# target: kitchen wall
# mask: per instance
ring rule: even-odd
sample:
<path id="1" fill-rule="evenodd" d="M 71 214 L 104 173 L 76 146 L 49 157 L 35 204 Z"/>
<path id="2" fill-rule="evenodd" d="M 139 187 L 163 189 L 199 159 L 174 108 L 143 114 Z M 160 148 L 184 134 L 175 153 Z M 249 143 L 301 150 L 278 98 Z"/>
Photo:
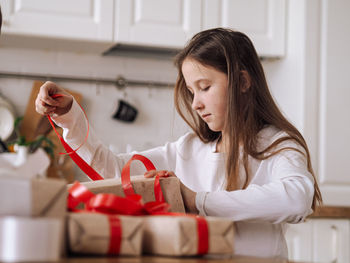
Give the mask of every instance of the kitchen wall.
<path id="1" fill-rule="evenodd" d="M 141 150 L 163 144 L 167 141 L 175 140 L 188 129 L 175 112 L 172 96 L 173 90 L 169 88 L 139 87 L 128 87 L 122 91 L 112 86 L 90 84 L 60 83 L 62 87 L 79 92 L 84 96 L 82 105 L 86 110 L 91 125 L 102 141 L 116 152 L 123 152 L 130 149 Z M 114 78 L 121 75 L 128 79 L 175 82 L 176 76 L 176 71 L 171 61 L 154 59 L 123 57 L 106 57 L 84 53 L 74 53 L 44 50 L 0 48 L 0 71 L 22 72 L 103 78 Z M 286 54 L 284 58 L 276 60 L 265 60 L 263 63 L 271 90 L 282 110 L 291 121 L 302 131 L 304 127 L 304 58 L 304 52 L 305 18 L 303 1 L 288 1 Z M 24 115 L 33 80 L 0 79 L 0 92 L 14 104 L 18 115 Z M 139 115 L 135 123 L 127 124 L 112 119 L 111 116 L 116 108 L 118 98 L 124 98 L 136 106 L 139 111 Z"/>

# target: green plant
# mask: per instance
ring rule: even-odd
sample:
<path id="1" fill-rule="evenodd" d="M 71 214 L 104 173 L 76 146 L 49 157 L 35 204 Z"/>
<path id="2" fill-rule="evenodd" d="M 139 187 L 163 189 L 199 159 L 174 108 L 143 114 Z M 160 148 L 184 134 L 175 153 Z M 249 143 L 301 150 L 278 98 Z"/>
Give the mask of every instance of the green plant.
<path id="1" fill-rule="evenodd" d="M 36 137 L 33 141 L 27 141 L 24 135 L 21 135 L 20 130 L 20 124 L 23 119 L 23 117 L 17 117 L 14 122 L 14 125 L 15 139 L 8 143 L 10 145 L 15 145 L 15 144 L 23 146 L 27 146 L 29 148 L 29 152 L 32 153 L 36 151 L 36 150 L 41 147 L 52 159 L 54 156 L 54 150 L 55 146 L 51 139 L 44 135 L 40 135 Z"/>

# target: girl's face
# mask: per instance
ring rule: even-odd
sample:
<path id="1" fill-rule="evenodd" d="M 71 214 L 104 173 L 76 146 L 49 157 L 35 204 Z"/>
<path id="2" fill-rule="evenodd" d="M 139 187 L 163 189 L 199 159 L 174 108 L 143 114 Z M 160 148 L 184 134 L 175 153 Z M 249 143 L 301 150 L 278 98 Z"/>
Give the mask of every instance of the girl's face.
<path id="1" fill-rule="evenodd" d="M 227 107 L 228 80 L 226 74 L 221 72 L 210 66 L 206 66 L 191 58 L 186 58 L 182 65 L 182 72 L 187 87 L 193 95 L 192 107 L 207 124 L 212 131 L 223 131 L 225 124 L 225 119 Z"/>

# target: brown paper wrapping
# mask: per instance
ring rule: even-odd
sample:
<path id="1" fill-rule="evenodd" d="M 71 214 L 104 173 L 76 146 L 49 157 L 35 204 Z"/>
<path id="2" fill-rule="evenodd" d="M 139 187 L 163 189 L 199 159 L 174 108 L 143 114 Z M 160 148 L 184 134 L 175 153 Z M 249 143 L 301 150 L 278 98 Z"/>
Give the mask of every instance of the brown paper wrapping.
<path id="1" fill-rule="evenodd" d="M 21 216 L 44 217 L 63 217 L 66 213 L 67 199 L 66 182 L 62 179 L 35 178 L 11 177 L 0 177 L 0 200 L 4 201 L 0 206 L 0 216 L 6 215 Z"/>
<path id="2" fill-rule="evenodd" d="M 93 213 L 69 213 L 68 220 L 68 242 L 70 251 L 75 253 L 88 254 L 95 254 L 104 255 L 108 253 L 110 238 L 110 229 L 108 215 Z M 139 255 L 142 253 L 143 217 L 123 216 L 119 216 L 121 223 L 122 231 L 122 235 L 120 251 L 120 255 Z"/>
<path id="3" fill-rule="evenodd" d="M 188 217 L 154 216 L 144 217 L 143 252 L 150 254 L 174 256 L 192 256 L 197 255 L 198 243 L 197 226 L 195 218 Z M 221 218 L 213 217 L 205 217 L 208 223 L 209 235 L 209 249 L 208 254 L 213 255 L 228 255 L 233 254 L 234 228 L 234 224 L 233 221 Z"/>
<path id="4" fill-rule="evenodd" d="M 160 178 L 160 183 L 163 193 L 165 201 L 170 204 L 170 211 L 184 213 L 185 209 L 180 190 L 180 182 L 178 178 L 174 177 L 169 177 L 167 178 Z M 90 182 L 86 182 L 80 183 L 85 186 L 92 192 L 96 194 L 101 193 L 111 193 L 120 196 L 125 196 L 122 187 L 121 183 L 121 179 L 107 179 Z M 146 178 L 142 175 L 138 176 L 131 176 L 131 182 L 135 191 L 135 193 L 141 195 L 144 202 L 149 202 L 155 200 L 154 191 L 154 178 Z M 69 184 L 68 188 L 71 186 Z"/>

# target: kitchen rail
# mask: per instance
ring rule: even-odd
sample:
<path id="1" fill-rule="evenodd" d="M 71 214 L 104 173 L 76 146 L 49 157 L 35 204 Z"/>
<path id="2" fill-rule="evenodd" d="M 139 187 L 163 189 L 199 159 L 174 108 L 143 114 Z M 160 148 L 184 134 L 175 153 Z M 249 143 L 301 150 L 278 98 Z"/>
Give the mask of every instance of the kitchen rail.
<path id="1" fill-rule="evenodd" d="M 35 80 L 50 81 L 69 82 L 90 83 L 108 85 L 113 85 L 118 88 L 124 88 L 130 86 L 150 87 L 161 88 L 173 88 L 175 84 L 173 83 L 162 82 L 154 81 L 147 81 L 133 80 L 125 79 L 123 76 L 119 76 L 115 79 L 93 78 L 68 76 L 54 75 L 47 75 L 27 73 L 0 72 L 0 78 L 28 79 Z"/>

